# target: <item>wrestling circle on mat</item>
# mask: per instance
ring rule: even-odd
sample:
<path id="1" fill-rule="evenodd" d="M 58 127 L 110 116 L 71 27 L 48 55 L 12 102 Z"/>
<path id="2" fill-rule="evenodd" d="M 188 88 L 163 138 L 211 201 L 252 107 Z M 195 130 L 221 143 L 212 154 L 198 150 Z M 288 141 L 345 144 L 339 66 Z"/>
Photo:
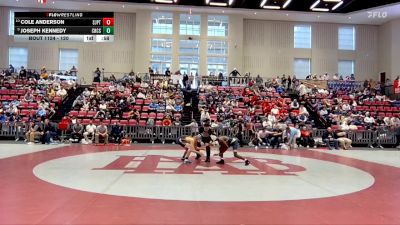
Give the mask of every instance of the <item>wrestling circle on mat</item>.
<path id="1" fill-rule="evenodd" d="M 147 147 L 134 146 L 126 147 L 72 145 L 51 150 L 33 153 L 2 159 L 0 165 L 1 185 L 0 224 L 60 224 L 60 222 L 68 224 L 397 224 L 400 220 L 399 209 L 400 195 L 398 191 L 400 168 L 314 151 L 288 151 L 274 150 L 254 152 L 242 148 L 240 152 L 252 161 L 251 166 L 245 167 L 243 162 L 232 158 L 232 152 L 227 152 L 225 156 L 226 165 L 216 166 L 214 157 L 209 167 L 203 162 L 183 166 L 179 159 L 183 152 L 175 146 L 164 146 L 160 145 Z"/>

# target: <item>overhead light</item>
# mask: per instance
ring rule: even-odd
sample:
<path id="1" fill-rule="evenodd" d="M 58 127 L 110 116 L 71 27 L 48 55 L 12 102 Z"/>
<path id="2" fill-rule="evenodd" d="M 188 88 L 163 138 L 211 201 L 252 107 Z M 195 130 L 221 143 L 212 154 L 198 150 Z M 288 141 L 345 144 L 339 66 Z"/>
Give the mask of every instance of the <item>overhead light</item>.
<path id="1" fill-rule="evenodd" d="M 343 1 L 342 1 L 338 3 L 332 8 L 332 10 L 336 10 L 337 8 L 343 4 Z"/>
<path id="2" fill-rule="evenodd" d="M 286 8 L 291 2 L 293 0 L 286 0 L 286 1 L 283 6 L 282 8 Z"/>
<path id="3" fill-rule="evenodd" d="M 227 4 L 232 5 L 234 1 L 235 0 L 229 0 L 229 3 Z"/>
<path id="4" fill-rule="evenodd" d="M 260 5 L 260 7 L 263 7 L 267 2 L 267 0 L 263 0 Z"/>
<path id="5" fill-rule="evenodd" d="M 210 0 L 206 0 L 206 4 L 209 4 Z"/>
<path id="6" fill-rule="evenodd" d="M 314 8 L 311 10 L 316 11 L 322 11 L 326 12 L 330 10 L 326 8 Z"/>
<path id="7" fill-rule="evenodd" d="M 278 6 L 263 6 L 264 9 L 279 9 L 282 7 Z"/>
<path id="8" fill-rule="evenodd" d="M 320 0 L 318 0 L 312 4 L 310 8 L 311 9 L 315 8 L 320 2 Z"/>
<path id="9" fill-rule="evenodd" d="M 222 2 L 210 2 L 209 5 L 214 6 L 226 6 L 229 4 Z"/>

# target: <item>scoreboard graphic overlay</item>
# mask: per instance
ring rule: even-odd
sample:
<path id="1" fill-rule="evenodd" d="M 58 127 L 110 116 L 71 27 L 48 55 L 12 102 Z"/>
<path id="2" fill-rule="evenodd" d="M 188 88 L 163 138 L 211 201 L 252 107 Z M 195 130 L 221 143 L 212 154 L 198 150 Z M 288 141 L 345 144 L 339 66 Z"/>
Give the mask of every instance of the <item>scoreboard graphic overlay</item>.
<path id="1" fill-rule="evenodd" d="M 114 42 L 114 12 L 15 12 L 14 17 L 14 37 L 15 41 L 39 42 L 42 41 L 66 41 L 89 42 Z"/>

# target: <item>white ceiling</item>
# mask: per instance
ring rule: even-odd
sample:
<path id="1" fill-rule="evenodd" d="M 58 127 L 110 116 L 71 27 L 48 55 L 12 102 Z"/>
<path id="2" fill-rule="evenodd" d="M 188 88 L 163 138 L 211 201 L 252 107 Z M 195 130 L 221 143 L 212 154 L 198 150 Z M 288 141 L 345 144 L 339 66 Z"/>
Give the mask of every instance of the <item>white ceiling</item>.
<path id="1" fill-rule="evenodd" d="M 364 24 L 379 25 L 394 19 L 400 18 L 400 3 L 345 14 L 322 13 L 312 12 L 301 12 L 277 10 L 267 10 L 261 9 L 257 10 L 245 9 L 236 9 L 220 7 L 195 7 L 167 5 L 162 5 L 114 2 L 98 1 L 72 0 L 48 0 L 47 4 L 43 5 L 34 0 L 0 0 L 0 6 L 30 8 L 41 9 L 67 10 L 90 11 L 108 11 L 129 13 L 133 13 L 142 10 L 150 10 L 155 11 L 159 10 L 188 12 L 191 8 L 192 13 L 213 13 L 238 14 L 247 19 L 274 20 L 287 21 L 314 22 L 340 23 L 355 24 Z M 377 12 L 381 15 L 375 14 L 375 17 L 370 17 L 368 12 Z"/>

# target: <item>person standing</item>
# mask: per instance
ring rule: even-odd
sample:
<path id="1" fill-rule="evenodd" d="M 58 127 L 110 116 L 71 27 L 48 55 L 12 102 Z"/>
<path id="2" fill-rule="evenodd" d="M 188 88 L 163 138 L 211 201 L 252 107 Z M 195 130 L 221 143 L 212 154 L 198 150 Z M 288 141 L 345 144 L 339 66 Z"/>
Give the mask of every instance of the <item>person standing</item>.
<path id="1" fill-rule="evenodd" d="M 200 134 L 198 135 L 200 140 L 204 143 L 206 151 L 206 158 L 205 162 L 210 162 L 211 150 L 211 145 L 210 147 L 211 141 L 212 130 L 210 128 L 210 124 L 206 123 L 207 124 L 203 124 L 205 125 L 198 130 L 200 130 Z M 199 155 L 196 156 L 199 157 Z"/>

